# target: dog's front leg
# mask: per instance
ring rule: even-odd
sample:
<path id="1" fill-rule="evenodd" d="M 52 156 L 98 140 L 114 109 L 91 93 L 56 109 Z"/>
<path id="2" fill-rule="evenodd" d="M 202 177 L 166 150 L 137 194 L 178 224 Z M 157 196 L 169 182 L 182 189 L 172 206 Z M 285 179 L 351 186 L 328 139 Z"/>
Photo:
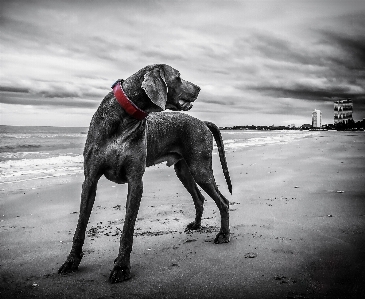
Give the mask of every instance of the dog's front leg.
<path id="1" fill-rule="evenodd" d="M 84 242 L 86 229 L 95 199 L 96 194 L 97 184 L 99 177 L 91 179 L 90 177 L 86 176 L 82 188 L 80 211 L 77 227 L 74 235 L 72 248 L 70 253 L 63 265 L 59 268 L 58 273 L 63 274 L 69 273 L 77 270 L 83 256 L 82 249 Z"/>
<path id="2" fill-rule="evenodd" d="M 135 180 L 131 180 L 128 184 L 128 194 L 126 208 L 126 214 L 123 229 L 122 235 L 121 235 L 119 252 L 118 256 L 114 262 L 114 267 L 110 274 L 109 281 L 112 283 L 122 282 L 131 278 L 130 267 L 130 254 L 132 250 L 133 240 L 134 227 L 138 212 L 143 191 L 143 185 L 142 178 Z"/>

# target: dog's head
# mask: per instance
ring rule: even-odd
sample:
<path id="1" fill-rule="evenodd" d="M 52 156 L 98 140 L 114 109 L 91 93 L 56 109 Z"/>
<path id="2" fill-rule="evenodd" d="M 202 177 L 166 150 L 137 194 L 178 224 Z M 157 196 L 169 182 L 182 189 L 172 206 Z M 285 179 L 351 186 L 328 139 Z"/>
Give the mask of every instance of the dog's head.
<path id="1" fill-rule="evenodd" d="M 198 86 L 181 78 L 179 71 L 167 65 L 156 65 L 144 75 L 144 79 L 142 83 L 142 87 L 152 102 L 163 110 L 167 109 L 174 110 L 182 110 L 186 111 L 192 109 L 192 103 L 196 100 L 200 90 Z"/>

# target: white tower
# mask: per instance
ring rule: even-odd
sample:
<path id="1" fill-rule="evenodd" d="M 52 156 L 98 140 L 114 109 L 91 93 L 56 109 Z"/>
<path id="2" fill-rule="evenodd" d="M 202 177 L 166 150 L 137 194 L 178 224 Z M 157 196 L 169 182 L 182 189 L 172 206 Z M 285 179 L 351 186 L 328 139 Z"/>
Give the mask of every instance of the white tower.
<path id="1" fill-rule="evenodd" d="M 320 128 L 321 126 L 321 122 L 322 114 L 320 110 L 315 109 L 312 113 L 312 127 L 315 128 Z"/>

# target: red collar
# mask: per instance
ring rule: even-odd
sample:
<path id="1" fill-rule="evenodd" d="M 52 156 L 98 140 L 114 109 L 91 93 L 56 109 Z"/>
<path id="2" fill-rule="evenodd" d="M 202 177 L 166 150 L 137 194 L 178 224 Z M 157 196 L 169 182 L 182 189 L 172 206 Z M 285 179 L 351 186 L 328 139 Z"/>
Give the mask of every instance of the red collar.
<path id="1" fill-rule="evenodd" d="M 112 87 L 114 94 L 114 95 L 118 102 L 124 109 L 127 113 L 133 117 L 138 120 L 142 120 L 148 116 L 148 113 L 140 109 L 132 102 L 131 102 L 125 94 L 121 86 L 122 80 L 118 80 L 118 81 L 114 83 Z"/>

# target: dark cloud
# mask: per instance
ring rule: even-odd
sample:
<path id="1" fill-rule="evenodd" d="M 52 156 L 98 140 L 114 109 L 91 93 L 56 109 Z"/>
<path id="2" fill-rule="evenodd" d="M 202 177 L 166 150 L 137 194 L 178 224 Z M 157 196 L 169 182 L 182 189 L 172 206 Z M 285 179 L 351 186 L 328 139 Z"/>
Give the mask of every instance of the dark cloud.
<path id="1" fill-rule="evenodd" d="M 365 99 L 365 95 L 361 92 L 353 92 L 349 86 L 328 86 L 324 88 L 320 88 L 310 85 L 306 85 L 298 83 L 294 83 L 293 85 L 288 87 L 284 86 L 274 86 L 264 85 L 249 87 L 245 86 L 244 88 L 253 90 L 265 93 L 271 96 L 280 98 L 281 97 L 318 101 L 332 99 L 340 99 L 349 97 L 359 99 Z"/>
<path id="2" fill-rule="evenodd" d="M 341 55 L 335 57 L 329 58 L 332 62 L 338 64 L 336 65 L 345 67 L 349 70 L 357 72 L 356 74 L 364 78 L 365 76 L 365 35 L 349 35 L 341 34 L 334 32 L 327 31 L 322 33 L 323 37 L 323 42 L 326 44 L 336 48 L 341 51 Z M 365 31 L 365 25 L 364 27 L 364 33 Z"/>
<path id="3" fill-rule="evenodd" d="M 29 93 L 29 89 L 27 88 L 20 87 L 8 86 L 0 86 L 0 93 L 4 92 L 17 93 Z"/>
<path id="4" fill-rule="evenodd" d="M 19 105 L 45 106 L 50 107 L 66 107 L 89 108 L 96 108 L 101 100 L 101 98 L 99 102 L 94 100 L 86 100 L 79 98 L 75 98 L 59 97 L 61 98 L 53 97 L 45 97 L 41 94 L 29 94 L 26 96 L 18 96 L 13 94 L 7 93 L 0 93 L 0 103 L 6 104 Z"/>
<path id="5" fill-rule="evenodd" d="M 235 84 L 236 88 L 242 91 L 252 91 L 274 98 L 283 98 L 303 100 L 321 103 L 338 99 L 351 98 L 362 108 L 365 97 L 364 93 L 365 63 L 365 38 L 361 35 L 351 35 L 341 34 L 330 31 L 324 31 L 318 30 L 319 38 L 313 38 L 312 44 L 306 43 L 306 47 L 298 45 L 289 40 L 260 32 L 256 32 L 244 38 L 237 40 L 234 48 L 255 57 L 263 57 L 259 60 L 262 65 L 251 69 L 252 74 L 258 79 L 262 73 L 263 80 Z M 267 71 L 263 74 L 263 65 Z M 240 68 L 235 65 L 236 71 Z"/>
<path id="6" fill-rule="evenodd" d="M 102 98 L 110 91 L 108 88 L 95 88 L 91 89 L 86 86 L 76 91 L 69 91 L 59 86 L 49 85 L 49 89 L 37 90 L 33 90 L 21 87 L 14 87 L 0 86 L 0 103 L 22 105 L 49 106 L 59 106 L 82 107 L 94 107 L 101 102 Z"/>
<path id="7" fill-rule="evenodd" d="M 269 33 L 254 31 L 249 35 L 237 40 L 235 44 L 235 52 L 247 52 L 247 54 L 253 55 L 280 62 L 290 62 L 298 64 L 305 64 L 312 65 L 318 64 L 318 57 L 312 55 L 310 49 L 302 46 L 287 38 L 280 37 L 271 32 Z"/>

